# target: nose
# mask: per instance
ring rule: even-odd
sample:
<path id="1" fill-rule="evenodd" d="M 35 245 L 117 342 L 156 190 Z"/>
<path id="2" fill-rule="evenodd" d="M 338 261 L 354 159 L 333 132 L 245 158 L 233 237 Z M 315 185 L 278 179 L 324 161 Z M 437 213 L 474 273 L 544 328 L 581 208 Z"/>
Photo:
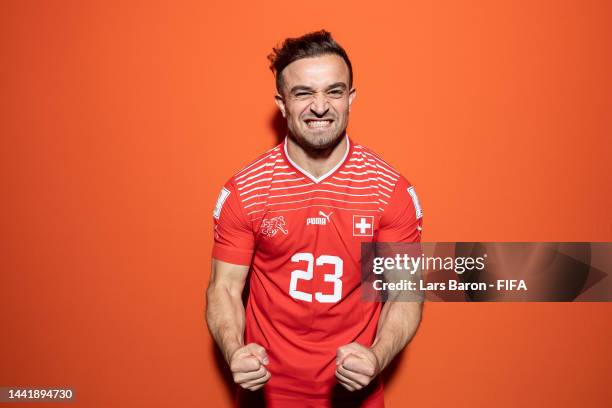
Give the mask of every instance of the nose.
<path id="1" fill-rule="evenodd" d="M 317 115 L 318 116 L 322 116 L 326 114 L 329 109 L 329 104 L 325 95 L 317 94 L 316 94 L 313 99 L 312 103 L 310 107 L 311 111 Z"/>

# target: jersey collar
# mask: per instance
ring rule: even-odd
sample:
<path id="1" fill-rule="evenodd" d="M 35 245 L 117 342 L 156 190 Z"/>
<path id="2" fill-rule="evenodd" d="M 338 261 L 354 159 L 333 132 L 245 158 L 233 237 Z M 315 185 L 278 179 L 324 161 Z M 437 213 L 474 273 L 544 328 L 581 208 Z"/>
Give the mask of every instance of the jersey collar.
<path id="1" fill-rule="evenodd" d="M 287 149 L 287 143 L 288 135 L 286 135 L 283 144 L 283 151 L 285 159 L 297 170 L 315 183 L 319 183 L 330 176 L 338 170 L 346 161 L 352 148 L 352 145 L 347 133 L 345 133 L 346 142 L 346 150 L 341 160 L 331 169 L 326 173 L 317 178 L 302 168 L 290 158 Z"/>

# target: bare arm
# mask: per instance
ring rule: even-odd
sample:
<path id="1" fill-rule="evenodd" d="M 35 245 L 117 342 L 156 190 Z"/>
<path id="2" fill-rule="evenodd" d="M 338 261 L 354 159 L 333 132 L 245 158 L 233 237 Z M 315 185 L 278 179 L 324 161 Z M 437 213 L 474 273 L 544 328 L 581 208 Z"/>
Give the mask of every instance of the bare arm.
<path id="1" fill-rule="evenodd" d="M 400 301 L 400 295 L 392 292 L 383 307 L 379 318 L 376 337 L 371 347 L 367 347 L 356 342 L 340 347 L 337 351 L 337 363 L 336 376 L 339 382 L 350 391 L 358 390 L 366 386 L 386 367 L 414 336 L 420 322 L 422 302 L 414 302 Z M 391 272 L 388 276 L 393 277 L 398 273 Z"/>
<path id="2" fill-rule="evenodd" d="M 244 265 L 236 265 L 213 259 L 211 276 L 207 292 L 207 307 L 206 316 L 208 327 L 215 341 L 221 350 L 225 359 L 229 363 L 232 355 L 236 350 L 244 345 L 243 337 L 245 325 L 245 312 L 242 300 L 242 295 L 249 267 Z"/>
<path id="3" fill-rule="evenodd" d="M 378 371 L 382 371 L 405 346 L 413 338 L 421 319 L 422 302 L 409 302 L 393 301 L 387 302 L 383 306 L 378 324 L 376 338 L 371 348 L 376 357 L 379 367 Z"/>
<path id="4" fill-rule="evenodd" d="M 207 291 L 207 305 L 206 318 L 209 329 L 214 339 L 221 351 L 232 372 L 234 381 L 242 387 L 254 391 L 264 386 L 271 376 L 265 365 L 269 364 L 266 351 L 262 346 L 255 343 L 244 345 L 245 312 L 242 300 L 242 294 L 249 268 L 248 266 L 232 264 L 213 259 L 211 277 Z"/>

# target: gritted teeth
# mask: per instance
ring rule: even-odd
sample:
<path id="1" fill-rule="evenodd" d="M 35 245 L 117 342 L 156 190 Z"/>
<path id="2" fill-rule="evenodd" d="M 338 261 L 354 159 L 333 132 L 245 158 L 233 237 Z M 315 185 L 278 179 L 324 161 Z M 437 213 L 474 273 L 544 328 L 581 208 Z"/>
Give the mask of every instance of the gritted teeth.
<path id="1" fill-rule="evenodd" d="M 330 125 L 332 121 L 333 120 L 306 120 L 307 125 L 310 127 L 326 127 Z"/>

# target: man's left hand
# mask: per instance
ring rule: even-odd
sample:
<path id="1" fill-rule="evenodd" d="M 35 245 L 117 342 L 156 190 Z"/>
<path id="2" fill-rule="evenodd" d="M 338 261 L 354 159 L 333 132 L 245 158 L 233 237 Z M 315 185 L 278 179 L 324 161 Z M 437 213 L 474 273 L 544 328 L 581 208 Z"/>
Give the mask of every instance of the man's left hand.
<path id="1" fill-rule="evenodd" d="M 340 384 L 350 391 L 360 390 L 366 386 L 378 375 L 381 370 L 376 356 L 370 349 L 358 343 L 354 342 L 338 348 L 336 362 L 337 367 L 335 374 Z"/>

